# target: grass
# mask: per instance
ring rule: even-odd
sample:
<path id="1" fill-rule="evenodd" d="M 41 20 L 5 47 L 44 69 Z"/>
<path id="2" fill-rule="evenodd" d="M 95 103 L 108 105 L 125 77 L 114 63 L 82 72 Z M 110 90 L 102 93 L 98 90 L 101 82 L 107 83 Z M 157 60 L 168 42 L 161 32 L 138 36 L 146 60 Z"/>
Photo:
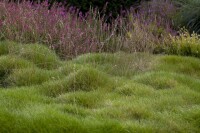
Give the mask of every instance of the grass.
<path id="1" fill-rule="evenodd" d="M 139 53 L 129 54 L 121 52 L 112 54 L 104 53 L 92 53 L 79 56 L 73 60 L 63 61 L 59 59 L 55 53 L 44 46 L 38 44 L 26 45 L 5 41 L 0 43 L 0 132 L 59 132 L 70 132 L 75 133 L 79 132 L 88 133 L 99 133 L 106 132 L 110 133 L 155 132 L 160 132 L 164 133 L 171 132 L 200 132 L 200 61 L 198 58 L 177 56 L 157 55 L 153 55 L 145 53 Z"/>

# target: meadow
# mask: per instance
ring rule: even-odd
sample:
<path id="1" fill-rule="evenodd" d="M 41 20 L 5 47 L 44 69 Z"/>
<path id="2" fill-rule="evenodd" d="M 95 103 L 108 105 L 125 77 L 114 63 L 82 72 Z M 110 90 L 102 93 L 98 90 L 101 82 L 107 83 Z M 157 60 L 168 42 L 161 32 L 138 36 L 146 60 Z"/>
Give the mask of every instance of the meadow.
<path id="1" fill-rule="evenodd" d="M 66 9 L 57 5 L 52 5 L 51 10 L 48 9 L 48 3 L 35 4 L 28 2 L 16 3 L 3 0 L 0 3 L 0 133 L 64 133 L 68 132 L 73 133 L 198 133 L 200 130 L 200 44 L 198 18 L 193 19 L 187 14 L 194 6 L 198 6 L 198 1 L 194 0 L 190 1 L 176 0 L 153 0 L 141 5 L 139 12 L 135 13 L 134 8 L 127 12 L 128 17 L 118 16 L 112 23 L 106 23 L 105 18 L 101 16 L 97 10 L 91 9 L 85 15 L 80 13 L 77 9 L 73 8 Z M 189 18 L 179 18 L 182 14 L 186 14 Z M 186 22 L 187 19 L 192 19 L 191 23 Z M 185 28 L 178 28 L 178 26 L 182 26 L 186 24 Z M 193 16 L 199 15 L 197 11 Z"/>
<path id="2" fill-rule="evenodd" d="M 1 42 L 0 46 L 0 72 L 1 78 L 0 83 L 1 87 L 0 92 L 0 128 L 1 132 L 114 132 L 198 132 L 200 129 L 200 103 L 200 60 L 192 57 L 188 57 L 159 55 L 155 55 L 144 53 L 139 53 L 129 54 L 122 52 L 112 54 L 106 53 L 90 53 L 79 56 L 69 61 L 61 61 L 56 54 L 45 46 L 37 44 L 24 45 L 11 42 Z"/>

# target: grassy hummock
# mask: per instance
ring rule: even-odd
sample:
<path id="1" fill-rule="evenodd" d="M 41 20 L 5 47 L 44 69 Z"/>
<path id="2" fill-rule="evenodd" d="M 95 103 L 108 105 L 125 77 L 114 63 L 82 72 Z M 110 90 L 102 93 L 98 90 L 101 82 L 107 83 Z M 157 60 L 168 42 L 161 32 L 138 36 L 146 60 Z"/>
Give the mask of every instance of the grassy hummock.
<path id="1" fill-rule="evenodd" d="M 200 132 L 200 61 L 198 58 L 177 56 L 157 55 L 153 55 L 145 53 L 139 53 L 129 54 L 121 52 L 112 54 L 104 53 L 92 53 L 79 56 L 73 60 L 65 61 L 60 60 L 56 54 L 43 45 L 37 44 L 25 45 L 6 41 L 0 43 L 0 132 L 43 132 L 41 133 L 49 132 L 96 133 L 106 133 L 159 132 Z"/>

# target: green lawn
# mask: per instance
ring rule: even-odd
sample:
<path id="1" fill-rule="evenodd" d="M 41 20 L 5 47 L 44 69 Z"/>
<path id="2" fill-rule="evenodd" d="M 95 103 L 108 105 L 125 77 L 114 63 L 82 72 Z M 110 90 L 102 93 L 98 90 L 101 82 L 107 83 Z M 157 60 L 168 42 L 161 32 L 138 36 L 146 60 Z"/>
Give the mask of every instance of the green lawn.
<path id="1" fill-rule="evenodd" d="M 63 132 L 82 133 L 130 133 L 157 132 L 162 133 L 171 132 L 198 133 L 200 130 L 200 59 L 189 57 L 158 55 L 153 55 L 145 53 L 139 53 L 129 54 L 121 52 L 110 54 L 103 53 L 99 54 L 86 54 L 69 61 L 61 61 L 53 51 L 42 45 L 35 44 L 29 45 L 24 45 L 6 41 L 0 43 L 0 133 L 14 132 L 25 133 L 34 132 L 48 133 L 52 132 L 59 133 Z"/>

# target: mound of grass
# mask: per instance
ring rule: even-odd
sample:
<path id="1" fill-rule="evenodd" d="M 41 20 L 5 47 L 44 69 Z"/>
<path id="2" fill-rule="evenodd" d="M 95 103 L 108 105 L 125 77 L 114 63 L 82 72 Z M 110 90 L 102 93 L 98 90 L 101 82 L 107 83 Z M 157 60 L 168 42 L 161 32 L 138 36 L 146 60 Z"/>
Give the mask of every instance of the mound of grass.
<path id="1" fill-rule="evenodd" d="M 200 129 L 200 125 L 199 127 L 200 123 L 200 111 L 199 106 L 195 106 L 197 107 L 194 107 L 190 109 L 187 109 L 189 110 L 185 112 L 181 115 L 183 115 L 185 119 L 186 120 L 194 124 L 195 126 L 196 124 L 196 128 L 197 127 L 195 131 L 198 132 Z"/>
<path id="2" fill-rule="evenodd" d="M 9 70 L 7 71 L 15 69 L 26 68 L 35 67 L 35 65 L 33 63 L 18 57 L 14 56 L 6 55 L 8 56 L 0 56 L 0 70 L 2 71 Z"/>
<path id="3" fill-rule="evenodd" d="M 21 58 L 19 58 L 15 56 L 6 55 L 4 56 L 0 56 L 0 86 L 7 86 L 5 82 L 4 84 L 4 81 L 12 71 L 16 69 L 16 70 L 24 68 L 27 68 L 36 67 L 33 63 L 28 61 Z"/>
<path id="4" fill-rule="evenodd" d="M 18 69 L 13 71 L 13 73 L 8 76 L 5 80 L 6 83 L 11 85 L 18 86 L 28 86 L 32 85 L 41 84 L 47 81 L 52 80 L 57 80 L 65 76 L 61 74 L 63 73 L 60 73 L 56 71 L 44 70 L 36 68 L 28 68 L 26 69 Z"/>
<path id="5" fill-rule="evenodd" d="M 146 85 L 135 82 L 130 82 L 132 83 L 126 83 L 126 84 L 115 89 L 116 92 L 122 95 L 127 96 L 135 96 L 133 95 L 142 96 L 146 96 L 150 95 L 154 92 L 153 87 L 150 87 Z"/>
<path id="6" fill-rule="evenodd" d="M 196 58 L 189 57 L 173 56 L 162 56 L 157 58 L 157 64 L 154 69 L 157 70 L 164 71 L 173 72 L 181 74 L 185 74 L 190 76 L 199 77 L 200 75 L 200 60 Z"/>
<path id="7" fill-rule="evenodd" d="M 52 81 L 46 82 L 44 83 L 39 87 L 42 94 L 46 94 L 44 95 L 51 97 L 55 97 L 62 94 L 67 92 L 69 91 L 68 86 L 68 82 L 67 78 L 64 78 L 64 79 Z"/>
<path id="8" fill-rule="evenodd" d="M 140 83 L 147 85 L 149 85 L 156 89 L 171 89 L 175 88 L 178 84 L 178 83 L 171 75 L 167 73 L 157 72 L 150 72 L 152 73 L 147 73 L 143 75 L 136 77 L 136 79 L 135 80 Z"/>
<path id="9" fill-rule="evenodd" d="M 98 89 L 100 87 L 104 87 L 108 90 L 112 90 L 115 85 L 115 82 L 111 79 L 110 79 L 108 75 L 95 69 L 91 68 L 85 68 L 81 69 L 76 72 L 69 74 L 66 78 L 49 82 L 44 83 L 41 88 L 41 91 L 45 94 L 49 96 L 55 96 L 60 95 L 67 92 L 83 90 L 81 91 L 90 91 Z"/>
<path id="10" fill-rule="evenodd" d="M 5 42 L 0 41 L 0 55 L 4 55 L 9 53 L 8 42 L 3 41 Z"/>
<path id="11" fill-rule="evenodd" d="M 58 101 L 61 103 L 76 104 L 74 105 L 82 106 L 86 108 L 93 108 L 98 107 L 102 104 L 99 103 L 101 102 L 103 97 L 100 91 L 94 91 L 88 92 L 80 91 L 78 92 L 73 92 L 61 95 L 58 97 Z"/>
<path id="12" fill-rule="evenodd" d="M 75 64 L 71 62 L 68 62 L 66 63 L 61 67 L 58 69 L 59 72 L 65 75 L 69 75 L 70 73 L 74 72 L 74 73 L 81 69 L 85 67 L 85 65 L 79 64 Z"/>
<path id="13" fill-rule="evenodd" d="M 121 52 L 117 52 L 119 53 L 111 54 L 105 54 L 107 53 L 99 54 L 89 54 L 83 55 L 74 60 L 76 62 L 74 63 L 86 64 L 97 68 L 102 71 L 104 71 L 112 75 L 117 76 L 123 76 L 129 78 L 132 76 L 141 72 L 143 72 L 147 71 L 151 68 L 152 64 L 152 55 L 151 55 L 144 53 L 128 54 Z"/>
<path id="14" fill-rule="evenodd" d="M 18 47 L 16 47 L 20 45 L 14 42 L 8 41 L 0 41 L 0 56 L 3 55 L 4 55 L 8 54 L 12 52 L 12 53 L 18 50 Z"/>
<path id="15" fill-rule="evenodd" d="M 107 54 L 88 54 L 80 56 L 70 61 L 61 61 L 55 54 L 55 53 L 40 45 L 26 45 L 4 42 L 0 46 L 0 132 L 62 132 L 66 132 L 101 133 L 106 132 L 111 133 L 142 132 L 191 132 L 198 133 L 199 129 L 200 95 L 200 61 L 198 58 L 175 56 L 152 55 L 140 53 L 130 54 L 123 53 Z M 48 62 L 54 62 L 54 64 L 49 64 Z M 37 55 L 39 51 L 42 55 Z"/>
<path id="16" fill-rule="evenodd" d="M 18 56 L 21 58 L 23 58 L 32 62 L 38 66 L 38 67 L 47 69 L 51 69 L 56 68 L 61 65 L 61 63 L 58 56 L 51 50 L 47 47 L 43 45 L 39 44 L 26 44 L 28 45 L 15 43 L 13 42 L 5 41 L 0 43 L 0 55 L 7 54 L 13 55 L 14 56 Z"/>
<path id="17" fill-rule="evenodd" d="M 73 91 L 79 90 L 88 91 L 97 89 L 99 87 L 107 87 L 109 88 L 114 85 L 114 82 L 110 79 L 109 75 L 106 74 L 102 72 L 92 68 L 84 68 L 69 76 L 69 77 L 68 81 L 69 89 Z"/>
<path id="18" fill-rule="evenodd" d="M 30 44 L 30 46 L 28 45 L 21 45 L 19 50 L 17 54 L 19 54 L 21 58 L 22 57 L 33 62 L 34 63 L 39 67 L 41 68 L 50 69 L 56 68 L 60 65 L 60 61 L 57 55 L 52 51 L 45 46 L 44 45 L 34 44 Z"/>

